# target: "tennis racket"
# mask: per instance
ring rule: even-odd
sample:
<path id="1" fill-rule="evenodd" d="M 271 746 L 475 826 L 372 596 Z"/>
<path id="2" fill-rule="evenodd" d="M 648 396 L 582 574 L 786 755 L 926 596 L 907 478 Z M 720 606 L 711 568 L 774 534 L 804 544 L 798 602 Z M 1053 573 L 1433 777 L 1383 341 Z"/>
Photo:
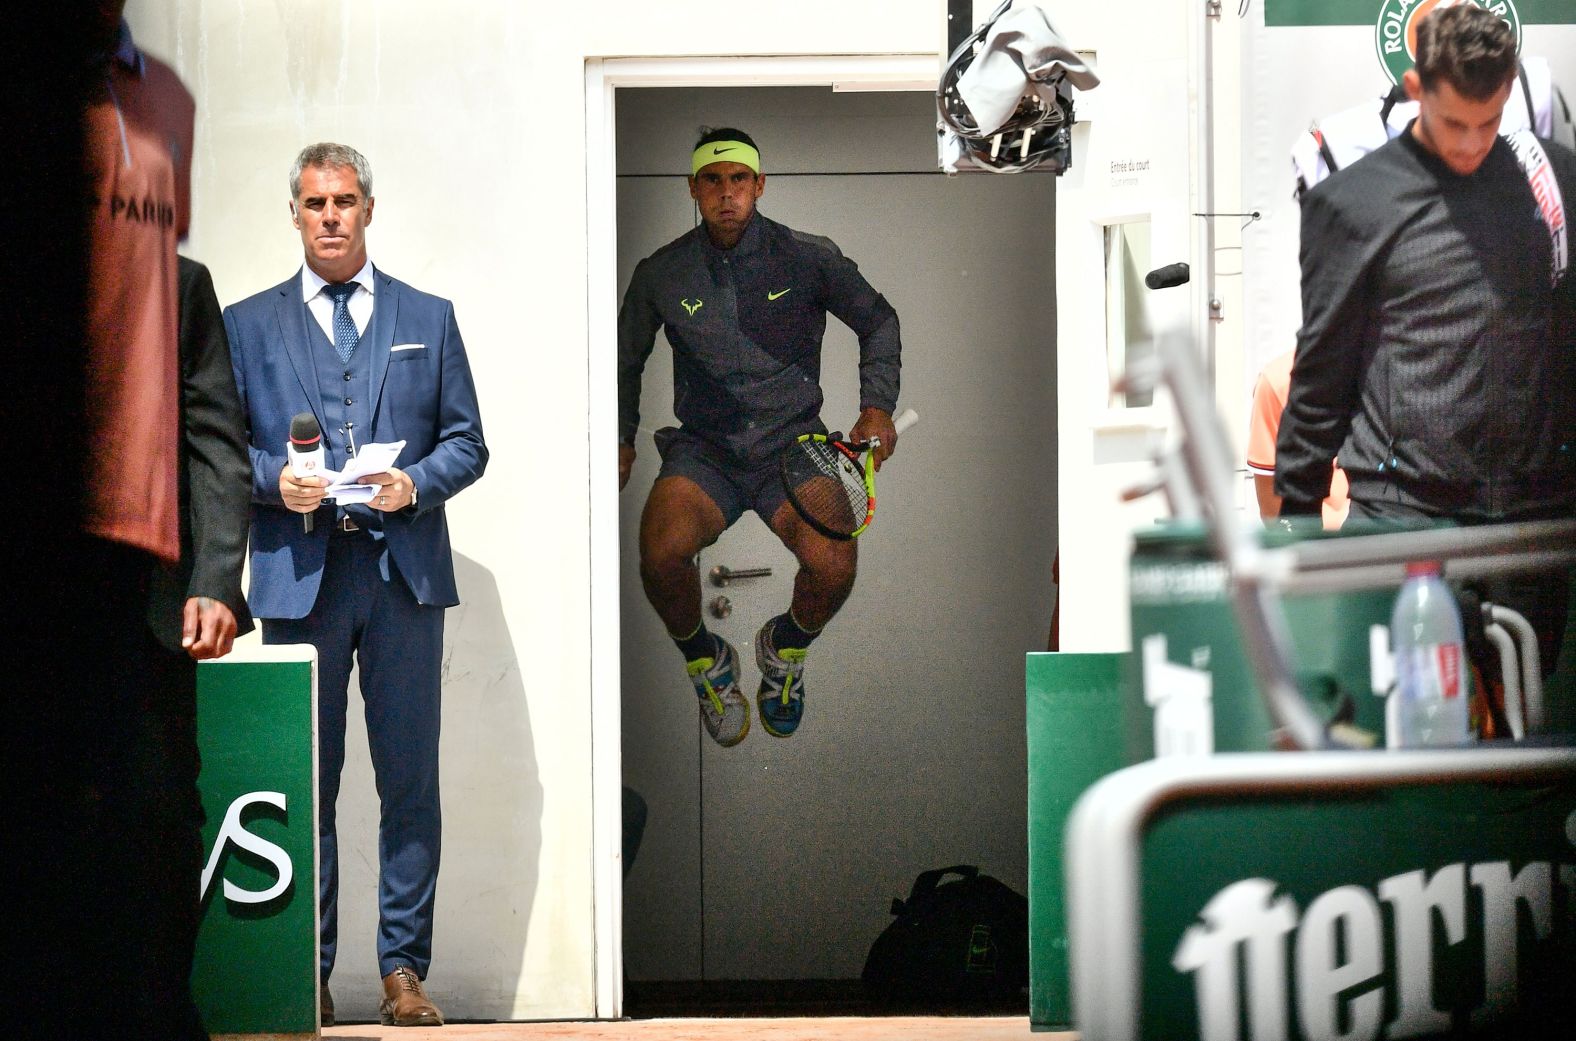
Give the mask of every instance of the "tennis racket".
<path id="1" fill-rule="evenodd" d="M 781 456 L 781 478 L 787 498 L 808 524 L 823 535 L 836 540 L 851 540 L 865 531 L 872 523 L 876 505 L 874 451 L 881 443 L 876 437 L 866 441 L 844 441 L 841 433 L 801 435 Z M 918 413 L 908 408 L 895 418 L 894 427 L 899 434 L 918 421 Z"/>

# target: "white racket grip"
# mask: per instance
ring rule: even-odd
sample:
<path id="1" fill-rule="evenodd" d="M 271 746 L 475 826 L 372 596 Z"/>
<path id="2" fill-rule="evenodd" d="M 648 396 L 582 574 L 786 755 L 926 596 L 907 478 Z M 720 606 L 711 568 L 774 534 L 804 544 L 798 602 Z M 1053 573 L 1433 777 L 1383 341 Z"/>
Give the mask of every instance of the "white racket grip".
<path id="1" fill-rule="evenodd" d="M 914 409 L 910 408 L 900 413 L 894 420 L 895 433 L 900 434 L 918 421 L 919 415 Z M 882 443 L 880 437 L 870 437 L 866 443 L 872 448 L 879 447 Z"/>

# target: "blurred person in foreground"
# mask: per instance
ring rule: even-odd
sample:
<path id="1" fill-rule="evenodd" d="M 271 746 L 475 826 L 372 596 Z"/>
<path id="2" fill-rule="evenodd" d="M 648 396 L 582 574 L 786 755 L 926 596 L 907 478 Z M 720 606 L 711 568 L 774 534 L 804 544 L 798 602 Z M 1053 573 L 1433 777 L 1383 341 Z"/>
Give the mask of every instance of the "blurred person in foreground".
<path id="1" fill-rule="evenodd" d="M 85 377 L 71 462 L 58 475 L 74 499 L 71 532 L 57 554 L 39 559 L 43 610 L 56 624 L 39 649 L 60 667 L 50 695 L 24 713 L 19 730 L 36 741 L 43 798 L 26 855 L 50 866 L 31 893 L 19 1016 L 8 1020 L 21 1036 L 206 1039 L 190 990 L 202 857 L 195 698 L 196 660 L 227 654 L 236 635 L 250 625 L 240 590 L 246 485 L 238 406 L 211 287 L 181 300 L 175 246 L 188 227 L 194 104 L 172 69 L 136 47 L 118 0 L 92 7 L 82 70 L 73 87 L 80 102 L 85 203 L 80 379 Z"/>

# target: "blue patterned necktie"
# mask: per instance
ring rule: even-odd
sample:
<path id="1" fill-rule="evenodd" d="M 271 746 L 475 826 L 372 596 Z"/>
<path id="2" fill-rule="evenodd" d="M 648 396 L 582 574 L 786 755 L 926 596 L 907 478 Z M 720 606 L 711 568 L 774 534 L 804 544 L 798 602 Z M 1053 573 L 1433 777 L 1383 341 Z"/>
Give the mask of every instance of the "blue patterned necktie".
<path id="1" fill-rule="evenodd" d="M 335 350 L 343 361 L 348 363 L 358 344 L 359 336 L 354 320 L 348 310 L 348 300 L 358 287 L 358 282 L 325 285 L 324 290 L 334 301 L 332 324 Z"/>

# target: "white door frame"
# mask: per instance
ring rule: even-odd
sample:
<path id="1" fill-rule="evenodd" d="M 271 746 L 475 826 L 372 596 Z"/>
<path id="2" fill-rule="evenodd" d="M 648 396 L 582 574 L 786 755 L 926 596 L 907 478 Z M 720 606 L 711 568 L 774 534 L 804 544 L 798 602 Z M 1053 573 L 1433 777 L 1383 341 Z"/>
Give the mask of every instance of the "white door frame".
<path id="1" fill-rule="evenodd" d="M 622 1016 L 622 824 L 619 492 L 611 463 L 616 454 L 617 420 L 616 319 L 620 288 L 616 283 L 617 255 L 615 117 L 614 92 L 618 87 L 700 87 L 829 86 L 839 90 L 934 90 L 940 71 L 939 53 L 868 55 L 791 55 L 748 57 L 639 57 L 587 59 L 585 70 L 586 191 L 591 563 L 591 711 L 593 827 L 592 866 L 595 1016 L 603 1020 Z"/>

